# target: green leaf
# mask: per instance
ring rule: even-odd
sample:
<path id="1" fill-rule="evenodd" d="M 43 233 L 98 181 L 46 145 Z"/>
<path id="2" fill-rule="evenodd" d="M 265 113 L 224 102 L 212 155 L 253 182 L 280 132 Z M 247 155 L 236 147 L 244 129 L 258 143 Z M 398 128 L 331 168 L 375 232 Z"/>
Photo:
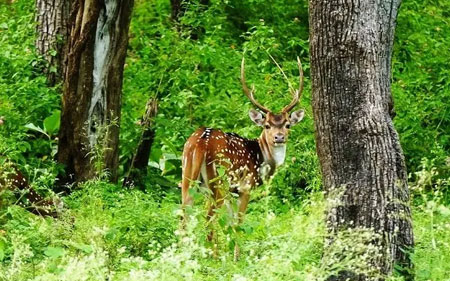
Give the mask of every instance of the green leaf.
<path id="1" fill-rule="evenodd" d="M 241 229 L 244 233 L 249 234 L 253 233 L 253 227 L 252 227 L 248 225 L 242 225 L 238 228 L 240 228 L 240 231 Z"/>
<path id="2" fill-rule="evenodd" d="M 50 135 L 52 135 L 56 133 L 59 129 L 60 125 L 60 112 L 59 110 L 55 110 L 51 116 L 47 117 L 44 121 L 44 128 L 46 132 Z"/>
<path id="3" fill-rule="evenodd" d="M 49 246 L 44 252 L 45 255 L 51 258 L 56 258 L 60 257 L 64 255 L 64 249 L 60 247 L 51 247 Z"/>
<path id="4" fill-rule="evenodd" d="M 90 245 L 75 243 L 71 244 L 76 248 L 82 251 L 87 254 L 89 254 L 93 252 L 93 247 Z"/>
<path id="5" fill-rule="evenodd" d="M 233 239 L 231 239 L 228 244 L 228 246 L 230 253 L 232 250 L 233 252 L 236 244 L 236 241 Z"/>
<path id="6" fill-rule="evenodd" d="M 163 153 L 161 149 L 158 147 L 156 147 L 151 150 L 150 160 L 156 163 L 157 162 L 159 162 L 160 158 L 161 158 Z M 157 168 L 159 168 L 159 163 L 158 166 Z"/>
<path id="7" fill-rule="evenodd" d="M 108 240 L 112 240 L 116 238 L 119 232 L 120 231 L 116 228 L 113 228 L 109 229 L 105 235 L 105 238 Z"/>
<path id="8" fill-rule="evenodd" d="M 225 216 L 221 216 L 220 218 L 219 216 L 218 222 L 220 226 L 220 227 L 224 228 L 225 227 L 227 223 L 227 218 L 226 220 Z"/>
<path id="9" fill-rule="evenodd" d="M 32 123 L 28 123 L 30 124 L 26 124 L 25 127 L 33 131 L 36 131 L 41 133 L 45 135 L 50 138 L 50 136 L 41 128 L 37 126 Z"/>
<path id="10" fill-rule="evenodd" d="M 159 163 L 153 161 L 149 161 L 148 166 L 158 169 L 160 169 Z"/>
<path id="11" fill-rule="evenodd" d="M 224 167 L 223 166 L 219 166 L 217 169 L 217 171 L 219 175 L 219 177 L 223 177 L 224 176 L 226 171 Z"/>
<path id="12" fill-rule="evenodd" d="M 4 261 L 3 260 L 5 256 L 6 242 L 5 243 L 4 238 L 1 237 L 0 240 L 0 261 Z"/>
<path id="13" fill-rule="evenodd" d="M 173 187 L 177 185 L 166 178 L 162 176 L 157 175 L 153 175 L 152 180 L 154 182 L 159 185 L 163 187 Z"/>

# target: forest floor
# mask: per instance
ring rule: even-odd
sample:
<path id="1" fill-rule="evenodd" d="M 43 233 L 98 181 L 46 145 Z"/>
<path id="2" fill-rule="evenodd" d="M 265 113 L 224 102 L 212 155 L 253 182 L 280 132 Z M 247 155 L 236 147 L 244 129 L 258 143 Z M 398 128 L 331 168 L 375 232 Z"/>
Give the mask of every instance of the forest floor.
<path id="1" fill-rule="evenodd" d="M 217 224 L 208 226 L 205 221 L 204 200 L 197 196 L 199 204 L 190 211 L 190 220 L 185 231 L 180 228 L 180 210 L 178 189 L 171 192 L 162 200 L 155 200 L 155 195 L 136 190 L 124 190 L 117 186 L 94 180 L 84 185 L 82 189 L 65 198 L 65 209 L 58 219 L 38 217 L 30 214 L 19 206 L 10 206 L 5 214 L 9 221 L 2 226 L 0 240 L 0 257 L 11 256 L 10 260 L 1 264 L 0 280 L 220 280 L 320 280 L 324 271 L 320 263 L 323 247 L 325 202 L 321 193 L 313 193 L 298 206 L 278 214 L 267 205 L 267 190 L 257 191 L 256 198 L 250 204 L 249 212 L 244 223 L 238 232 L 230 231 L 226 209 L 219 211 Z M 450 280 L 450 236 L 449 209 L 433 201 L 413 206 L 414 226 L 416 246 L 413 258 L 417 280 Z M 211 227 L 216 228 L 218 248 L 214 257 L 212 246 L 205 241 Z M 234 262 L 233 247 L 234 243 L 241 245 L 240 261 Z M 11 242 L 9 247 L 4 242 Z"/>

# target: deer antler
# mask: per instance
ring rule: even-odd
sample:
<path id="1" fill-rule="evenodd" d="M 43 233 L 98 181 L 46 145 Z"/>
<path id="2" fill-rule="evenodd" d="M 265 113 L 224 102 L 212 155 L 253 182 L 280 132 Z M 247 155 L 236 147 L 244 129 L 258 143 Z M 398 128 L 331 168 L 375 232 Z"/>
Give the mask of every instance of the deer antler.
<path id="1" fill-rule="evenodd" d="M 245 77 L 245 59 L 243 56 L 241 66 L 241 82 L 243 89 L 243 90 L 246 95 L 255 106 L 265 113 L 271 112 L 270 111 L 270 110 L 262 105 L 257 101 L 256 100 L 253 95 L 254 89 L 254 85 L 252 85 L 252 90 L 249 89 L 246 84 Z"/>
<path id="2" fill-rule="evenodd" d="M 272 60 L 278 68 L 288 84 L 289 90 L 293 93 L 295 91 L 290 82 L 288 78 L 282 68 L 277 62 L 271 54 L 267 52 L 267 53 Z"/>
<path id="3" fill-rule="evenodd" d="M 303 74 L 302 65 L 299 57 L 297 57 L 297 62 L 299 70 L 299 76 L 300 74 L 299 81 L 299 89 L 295 91 L 293 90 L 292 89 L 293 95 L 293 99 L 290 104 L 283 108 L 282 112 L 285 113 L 291 111 L 299 101 L 300 98 L 303 90 L 303 86 L 304 78 Z"/>

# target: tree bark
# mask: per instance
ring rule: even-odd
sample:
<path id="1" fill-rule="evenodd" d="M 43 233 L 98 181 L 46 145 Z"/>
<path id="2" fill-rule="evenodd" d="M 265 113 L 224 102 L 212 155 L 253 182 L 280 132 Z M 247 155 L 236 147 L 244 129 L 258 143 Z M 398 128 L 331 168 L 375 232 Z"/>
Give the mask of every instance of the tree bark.
<path id="1" fill-rule="evenodd" d="M 316 143 L 328 205 L 326 222 L 329 234 L 326 239 L 323 263 L 329 272 L 329 280 L 382 280 L 392 272 L 395 264 L 400 265 L 406 278 L 411 278 L 411 262 L 408 255 L 413 246 L 413 237 L 406 169 L 398 135 L 393 125 L 391 116 L 393 111 L 390 86 L 391 58 L 395 25 L 400 0 L 386 0 L 364 1 L 310 0 L 310 48 L 313 106 L 316 134 Z M 336 264 L 343 265 L 339 269 Z"/>
<path id="2" fill-rule="evenodd" d="M 68 50 L 68 62 L 63 91 L 61 122 L 57 157 L 59 162 L 65 166 L 65 174 L 60 176 L 60 184 L 74 183 L 90 179 L 104 171 L 109 172 L 109 179 L 113 182 L 117 181 L 119 129 L 123 71 L 128 41 L 128 32 L 133 4 L 133 0 L 77 0 L 71 20 L 70 36 Z"/>
<path id="3" fill-rule="evenodd" d="M 69 35 L 68 22 L 70 11 L 70 0 L 36 0 L 36 22 L 38 23 L 36 27 L 37 37 L 35 45 L 39 54 L 43 56 L 47 63 L 47 64 L 44 68 L 44 72 L 47 76 L 48 82 L 52 86 L 61 81 L 64 76 L 66 47 L 66 41 Z"/>
<path id="4" fill-rule="evenodd" d="M 143 190 L 143 186 L 141 180 L 146 174 L 149 160 L 151 152 L 151 148 L 154 141 L 155 131 L 152 125 L 152 119 L 156 116 L 157 112 L 157 101 L 154 97 L 147 102 L 145 113 L 142 118 L 141 123 L 142 129 L 142 133 L 136 152 L 133 157 L 129 166 L 127 175 L 124 179 L 123 186 L 127 187 L 139 185 Z"/>

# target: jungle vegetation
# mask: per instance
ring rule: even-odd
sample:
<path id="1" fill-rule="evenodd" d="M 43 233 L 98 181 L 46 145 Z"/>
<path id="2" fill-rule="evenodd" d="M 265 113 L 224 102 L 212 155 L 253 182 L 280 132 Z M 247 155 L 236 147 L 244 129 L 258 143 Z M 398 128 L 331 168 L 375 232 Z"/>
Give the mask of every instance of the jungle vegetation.
<path id="1" fill-rule="evenodd" d="M 58 159 L 59 134 L 68 127 L 61 128 L 62 95 L 65 87 L 64 78 L 57 74 L 62 66 L 49 64 L 48 56 L 40 55 L 37 45 L 36 3 L 30 0 L 0 1 L 0 280 L 325 280 L 333 273 L 349 267 L 371 276 L 371 272 L 358 267 L 372 251 L 364 246 L 367 233 L 349 233 L 340 251 L 352 250 L 357 256 L 336 261 L 323 259 L 327 232 L 325 215 L 330 203 L 326 199 L 316 147 L 312 103 L 308 0 L 186 1 L 175 14 L 169 0 L 136 0 L 132 10 L 123 75 L 122 93 L 119 118 L 95 128 L 98 140 L 87 158 L 93 174 L 78 182 L 66 181 L 62 188 L 60 180 L 65 168 Z M 415 244 L 410 254 L 413 266 L 410 270 L 417 280 L 450 280 L 450 82 L 450 22 L 450 2 L 442 0 L 403 0 L 399 10 L 393 45 L 391 87 L 395 112 L 393 119 L 405 157 Z M 262 130 L 249 120 L 248 111 L 253 107 L 243 93 L 239 82 L 240 65 L 244 53 L 248 84 L 255 84 L 257 99 L 277 112 L 291 100 L 285 79 L 271 59 L 271 55 L 281 64 L 292 85 L 298 84 L 297 55 L 301 58 L 305 75 L 305 88 L 299 105 L 306 113 L 304 120 L 292 129 L 289 139 L 286 162 L 270 181 L 254 190 L 244 223 L 237 228 L 225 207 L 220 209 L 212 226 L 205 221 L 205 205 L 210 195 L 201 185 L 191 189 L 196 205 L 189 210 L 190 221 L 185 229 L 180 228 L 181 211 L 180 207 L 181 155 L 185 140 L 200 126 L 218 128 L 250 138 L 257 138 Z M 39 202 L 29 202 L 29 189 L 11 189 L 7 182 L 18 170 L 38 197 L 58 206 L 56 213 L 39 213 Z M 143 173 L 129 172 L 139 145 L 146 134 L 151 137 L 151 151 Z M 111 162 L 118 170 L 112 171 L 102 161 L 111 151 L 104 140 L 114 129 L 117 134 L 117 159 Z M 212 247 L 206 238 L 211 227 L 218 232 L 218 257 L 213 257 Z M 407 280 L 401 268 L 394 268 L 392 275 L 381 277 L 387 280 Z M 241 247 L 241 259 L 234 261 L 232 249 L 237 242 Z M 131 175 L 139 179 L 124 187 L 123 181 Z M 50 57 L 61 59 L 57 50 L 49 50 Z"/>

